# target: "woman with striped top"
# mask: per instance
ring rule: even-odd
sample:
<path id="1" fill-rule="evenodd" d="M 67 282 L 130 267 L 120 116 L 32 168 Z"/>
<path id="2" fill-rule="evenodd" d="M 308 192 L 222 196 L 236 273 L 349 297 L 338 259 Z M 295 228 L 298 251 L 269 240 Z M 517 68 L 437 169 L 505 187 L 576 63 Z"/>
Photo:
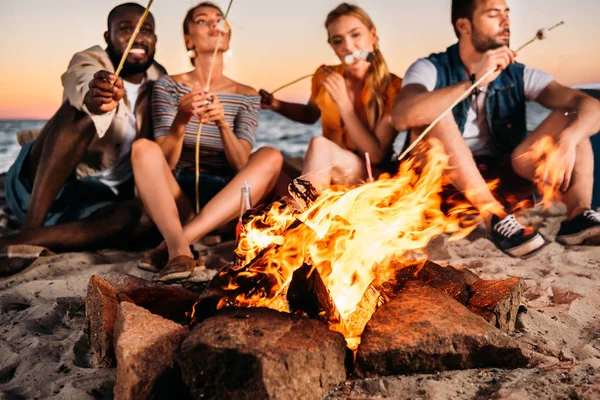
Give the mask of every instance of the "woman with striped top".
<path id="1" fill-rule="evenodd" d="M 155 83 L 152 102 L 155 141 L 139 140 L 134 143 L 132 151 L 132 163 L 136 185 L 144 205 L 163 236 L 165 241 L 157 248 L 147 253 L 139 266 L 159 272 L 159 280 L 166 281 L 185 278 L 191 274 L 196 264 L 189 245 L 236 217 L 240 204 L 240 190 L 247 180 L 251 189 L 251 200 L 260 200 L 273 189 L 281 170 L 283 159 L 278 150 L 263 147 L 251 155 L 260 109 L 260 98 L 255 90 L 223 76 L 223 53 L 229 49 L 230 33 L 225 33 L 220 41 L 218 23 L 224 18 L 221 9 L 212 3 L 203 2 L 189 10 L 184 21 L 184 38 L 194 69 L 190 72 L 174 76 L 165 76 Z M 192 206 L 195 202 L 195 151 L 196 135 L 200 121 L 203 125 L 201 135 L 199 199 L 202 206 L 200 213 L 194 216 Z M 208 93 L 203 90 L 207 85 L 208 75 L 216 45 L 220 42 L 210 84 L 214 92 Z"/>

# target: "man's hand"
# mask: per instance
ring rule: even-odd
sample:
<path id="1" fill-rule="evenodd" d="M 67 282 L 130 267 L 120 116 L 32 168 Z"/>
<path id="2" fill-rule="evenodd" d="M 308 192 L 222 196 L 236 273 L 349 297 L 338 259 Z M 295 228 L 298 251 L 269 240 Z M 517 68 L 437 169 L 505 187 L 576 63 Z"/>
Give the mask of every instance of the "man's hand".
<path id="1" fill-rule="evenodd" d="M 280 104 L 279 100 L 278 100 L 270 93 L 263 89 L 259 89 L 259 94 L 261 97 L 261 108 L 263 109 L 276 111 L 278 108 Z"/>
<path id="2" fill-rule="evenodd" d="M 492 74 L 485 80 L 481 84 L 482 87 L 494 81 L 504 69 L 514 62 L 517 55 L 518 54 L 506 46 L 504 46 L 496 49 L 487 51 L 484 55 L 475 73 L 475 80 L 478 80 L 490 70 L 494 69 L 496 72 Z"/>
<path id="3" fill-rule="evenodd" d="M 554 192 L 565 192 L 570 188 L 576 157 L 576 143 L 570 140 L 560 140 L 556 142 L 552 139 L 548 137 L 544 137 L 536 141 L 532 146 L 532 153 L 536 159 L 536 173 L 534 182 L 540 191 L 545 194 L 548 189 Z"/>
<path id="4" fill-rule="evenodd" d="M 85 97 L 84 102 L 89 111 L 95 114 L 103 114 L 111 111 L 115 109 L 120 101 L 125 95 L 125 91 L 122 79 L 118 78 L 114 84 L 111 84 L 112 79 L 114 79 L 114 74 L 108 71 L 102 70 L 97 72 L 89 83 L 89 90 Z"/>

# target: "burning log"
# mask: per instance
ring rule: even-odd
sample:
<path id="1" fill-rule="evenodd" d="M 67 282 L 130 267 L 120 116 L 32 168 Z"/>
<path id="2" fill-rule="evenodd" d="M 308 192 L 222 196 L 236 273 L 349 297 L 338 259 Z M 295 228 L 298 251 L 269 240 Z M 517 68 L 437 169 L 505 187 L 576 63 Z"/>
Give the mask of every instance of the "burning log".
<path id="1" fill-rule="evenodd" d="M 193 308 L 192 316 L 195 321 L 201 321 L 213 315 L 218 308 L 235 306 L 240 307 L 251 306 L 255 307 L 266 306 L 283 311 L 289 310 L 285 297 L 287 288 L 291 281 L 293 272 L 303 265 L 306 254 L 304 243 L 313 242 L 316 234 L 307 226 L 297 220 L 281 234 L 282 240 L 271 244 L 261 251 L 254 260 L 244 266 L 232 265 L 224 268 L 214 277 L 196 303 Z M 285 240 L 289 236 L 294 237 L 298 236 L 307 238 L 304 242 Z M 284 259 L 285 265 L 277 263 L 281 261 L 275 254 L 284 253 L 290 255 Z"/>
<path id="2" fill-rule="evenodd" d="M 341 316 L 333 300 L 318 271 L 308 264 L 304 264 L 303 266 L 295 271 L 288 289 L 287 298 L 291 312 L 301 312 L 312 318 L 318 319 L 325 322 L 337 324 L 341 322 Z"/>
<path id="3" fill-rule="evenodd" d="M 303 204 L 305 209 L 309 208 L 316 200 L 319 196 L 319 193 L 309 181 L 296 178 L 288 185 L 288 190 L 292 196 L 299 204 Z"/>

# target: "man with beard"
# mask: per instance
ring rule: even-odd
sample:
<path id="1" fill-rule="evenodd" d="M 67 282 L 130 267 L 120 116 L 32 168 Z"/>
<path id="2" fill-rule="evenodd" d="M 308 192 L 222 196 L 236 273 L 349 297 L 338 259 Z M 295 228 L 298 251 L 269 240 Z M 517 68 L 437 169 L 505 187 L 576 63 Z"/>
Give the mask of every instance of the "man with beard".
<path id="1" fill-rule="evenodd" d="M 397 130 L 411 130 L 411 138 L 415 137 L 475 82 L 492 68 L 497 70 L 464 101 L 456 106 L 428 135 L 440 141 L 449 157 L 448 177 L 453 186 L 473 204 L 488 225 L 490 240 L 502 251 L 512 256 L 519 257 L 532 253 L 544 245 L 545 240 L 535 229 L 522 225 L 510 211 L 505 191 L 498 190 L 498 200 L 488 188 L 484 178 L 498 177 L 512 192 L 524 183 L 531 189 L 534 181 L 538 187 L 549 187 L 555 190 L 567 207 L 568 218 L 560 227 L 556 240 L 566 245 L 578 245 L 588 239 L 600 237 L 600 214 L 591 209 L 594 165 L 590 137 L 600 130 L 600 102 L 576 90 L 560 85 L 548 74 L 515 61 L 517 54 L 509 48 L 510 32 L 509 9 L 505 0 L 452 0 L 452 22 L 459 41 L 443 53 L 433 54 L 414 63 L 405 74 L 402 89 L 394 104 L 392 118 Z M 525 114 L 526 101 L 535 101 L 554 111 L 538 128 L 528 135 Z M 546 150 L 538 154 L 534 150 L 547 140 L 558 150 L 553 153 Z"/>
<path id="2" fill-rule="evenodd" d="M 56 250 L 95 246 L 120 240 L 138 225 L 142 209 L 134 199 L 134 186 L 130 160 L 131 147 L 134 140 L 143 137 L 152 137 L 150 95 L 153 82 L 167 72 L 154 59 L 156 40 L 154 18 L 149 14 L 136 38 L 119 77 L 113 85 L 114 74 L 134 30 L 145 8 L 133 2 L 116 6 L 108 15 L 108 30 L 103 34 L 107 44 L 106 50 L 96 46 L 75 54 L 62 78 L 64 90 L 62 106 L 44 127 L 34 141 L 24 145 L 17 159 L 7 174 L 5 184 L 7 201 L 12 211 L 22 222 L 21 232 L 0 239 L 0 246 L 11 244 L 35 244 Z M 0 276 L 16 271 L 0 271 Z"/>

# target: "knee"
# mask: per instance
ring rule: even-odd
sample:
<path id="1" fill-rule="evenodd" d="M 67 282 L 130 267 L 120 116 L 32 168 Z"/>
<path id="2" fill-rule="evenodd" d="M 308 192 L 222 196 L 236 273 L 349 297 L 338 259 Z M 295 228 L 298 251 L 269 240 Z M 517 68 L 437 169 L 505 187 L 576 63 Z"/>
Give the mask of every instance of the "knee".
<path id="1" fill-rule="evenodd" d="M 131 158 L 132 164 L 140 163 L 146 160 L 151 159 L 158 156 L 160 152 L 162 156 L 162 152 L 160 148 L 157 143 L 148 139 L 142 138 L 135 141 L 132 146 L 131 154 Z"/>
<path id="2" fill-rule="evenodd" d="M 96 135 L 96 131 L 95 126 L 90 116 L 85 112 L 74 108 L 68 101 L 64 102 L 55 115 L 56 121 L 62 126 L 68 125 L 71 129 L 69 129 L 71 135 L 74 133 L 78 133 L 83 136 L 88 137 L 92 137 Z"/>
<path id="3" fill-rule="evenodd" d="M 283 163 L 283 156 L 280 151 L 274 148 L 270 147 L 263 147 L 256 151 L 257 158 L 258 156 L 264 164 L 270 166 L 274 170 L 280 171 L 282 167 Z"/>
<path id="4" fill-rule="evenodd" d="M 311 138 L 308 146 L 307 153 L 319 153 L 328 152 L 332 145 L 336 145 L 332 141 L 322 136 L 316 136 Z"/>

